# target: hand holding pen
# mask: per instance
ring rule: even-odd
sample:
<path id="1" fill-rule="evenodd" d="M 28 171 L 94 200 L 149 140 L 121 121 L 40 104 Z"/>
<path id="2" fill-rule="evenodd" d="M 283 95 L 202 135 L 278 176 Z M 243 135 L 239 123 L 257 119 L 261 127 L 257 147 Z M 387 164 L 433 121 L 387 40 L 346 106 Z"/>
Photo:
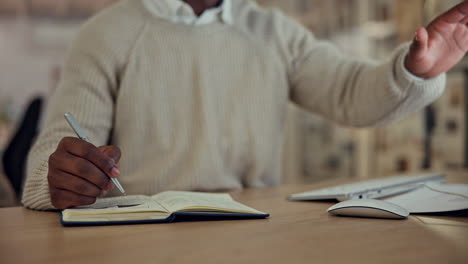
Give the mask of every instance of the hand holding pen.
<path id="1" fill-rule="evenodd" d="M 96 201 L 96 198 L 105 196 L 114 186 L 112 179 L 116 180 L 120 173 L 117 165 L 120 159 L 121 154 L 119 148 L 115 146 L 107 146 L 97 147 L 87 141 L 87 137 L 80 134 L 80 138 L 72 137 L 66 137 L 61 140 L 55 152 L 51 154 L 49 158 L 48 177 L 49 187 L 51 199 L 53 206 L 58 209 L 62 209 L 92 204 Z M 79 133 L 83 133 L 78 125 Z M 124 192 L 122 187 L 121 191 Z"/>

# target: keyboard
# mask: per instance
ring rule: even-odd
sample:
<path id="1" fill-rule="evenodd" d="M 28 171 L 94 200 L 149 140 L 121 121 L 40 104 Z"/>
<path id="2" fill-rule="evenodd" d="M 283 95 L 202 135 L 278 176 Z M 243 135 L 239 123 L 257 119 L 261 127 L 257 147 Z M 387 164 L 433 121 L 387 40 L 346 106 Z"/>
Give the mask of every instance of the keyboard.
<path id="1" fill-rule="evenodd" d="M 423 184 L 429 182 L 439 182 L 441 183 L 445 181 L 445 175 L 437 173 L 433 173 L 431 174 L 405 175 L 394 176 L 358 182 L 357 183 L 347 184 L 331 187 L 304 192 L 290 195 L 288 199 L 293 201 L 314 200 L 322 200 L 335 199 L 341 201 L 352 199 L 362 199 L 381 198 L 409 191 L 418 188 Z"/>

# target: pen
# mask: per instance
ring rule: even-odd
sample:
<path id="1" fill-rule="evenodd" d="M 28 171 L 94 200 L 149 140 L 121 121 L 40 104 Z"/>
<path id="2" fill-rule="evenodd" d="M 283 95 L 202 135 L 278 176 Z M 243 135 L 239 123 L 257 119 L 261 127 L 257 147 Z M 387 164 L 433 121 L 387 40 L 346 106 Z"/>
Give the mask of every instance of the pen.
<path id="1" fill-rule="evenodd" d="M 90 139 L 89 139 L 81 128 L 78 123 L 74 117 L 71 113 L 66 113 L 64 116 L 68 123 L 74 131 L 79 138 L 87 142 L 91 143 Z M 118 180 L 118 179 L 110 177 L 110 178 L 115 185 L 119 190 L 121 193 L 125 195 L 125 191 Z"/>

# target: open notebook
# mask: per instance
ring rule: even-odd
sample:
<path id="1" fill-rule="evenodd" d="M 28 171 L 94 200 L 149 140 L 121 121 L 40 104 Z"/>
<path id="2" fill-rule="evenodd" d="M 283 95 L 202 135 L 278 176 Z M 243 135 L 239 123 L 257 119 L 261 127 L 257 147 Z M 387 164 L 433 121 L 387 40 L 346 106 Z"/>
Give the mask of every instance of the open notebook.
<path id="1" fill-rule="evenodd" d="M 124 196 L 98 199 L 93 205 L 72 209 L 63 210 L 61 220 L 62 224 L 66 226 L 89 225 L 126 224 L 173 222 L 179 220 L 187 221 L 194 220 L 246 219 L 267 218 L 269 214 L 254 209 L 233 200 L 229 194 L 174 191 L 166 191 L 153 196 Z"/>

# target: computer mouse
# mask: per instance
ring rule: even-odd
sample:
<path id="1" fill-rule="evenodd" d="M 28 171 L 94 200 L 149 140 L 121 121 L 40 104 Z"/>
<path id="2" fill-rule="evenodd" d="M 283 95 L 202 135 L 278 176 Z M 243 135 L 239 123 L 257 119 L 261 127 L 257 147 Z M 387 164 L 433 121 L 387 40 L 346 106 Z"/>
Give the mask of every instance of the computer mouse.
<path id="1" fill-rule="evenodd" d="M 405 219 L 409 216 L 409 212 L 404 208 L 400 206 L 383 200 L 369 199 L 353 199 L 338 203 L 331 207 L 327 211 L 331 214 L 335 215 L 350 216 L 361 217 L 380 218 L 401 219 Z"/>

